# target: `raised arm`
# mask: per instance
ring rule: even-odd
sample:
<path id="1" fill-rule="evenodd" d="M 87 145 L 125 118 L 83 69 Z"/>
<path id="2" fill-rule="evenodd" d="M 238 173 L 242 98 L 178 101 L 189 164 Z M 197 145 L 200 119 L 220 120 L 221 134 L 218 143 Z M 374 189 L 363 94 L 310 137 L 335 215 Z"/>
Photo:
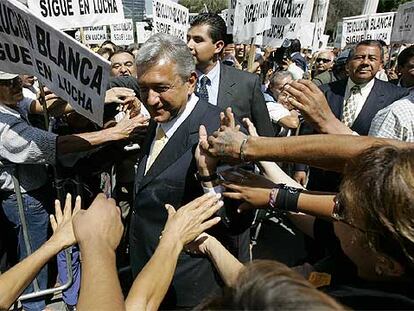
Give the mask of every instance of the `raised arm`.
<path id="1" fill-rule="evenodd" d="M 126 300 L 126 310 L 158 310 L 159 306 L 163 299 L 169 287 L 174 274 L 179 254 L 180 254 L 186 244 L 192 241 L 202 232 L 221 221 L 219 217 L 215 217 L 210 219 L 218 210 L 223 205 L 219 195 L 206 194 L 183 206 L 177 211 L 170 205 L 166 205 L 168 215 L 168 219 L 160 238 L 160 242 L 154 254 L 135 280 Z"/>
<path id="2" fill-rule="evenodd" d="M 47 262 L 60 251 L 76 242 L 73 231 L 72 224 L 72 216 L 71 195 L 67 195 L 63 214 L 59 201 L 55 201 L 55 216 L 51 216 L 51 220 L 52 228 L 54 232 L 51 238 L 37 250 L 32 254 L 0 276 L 0 310 L 8 310 L 13 303 L 23 291 L 33 280 L 38 273 Z M 77 197 L 76 203 L 73 215 L 80 210 L 80 197 Z"/>

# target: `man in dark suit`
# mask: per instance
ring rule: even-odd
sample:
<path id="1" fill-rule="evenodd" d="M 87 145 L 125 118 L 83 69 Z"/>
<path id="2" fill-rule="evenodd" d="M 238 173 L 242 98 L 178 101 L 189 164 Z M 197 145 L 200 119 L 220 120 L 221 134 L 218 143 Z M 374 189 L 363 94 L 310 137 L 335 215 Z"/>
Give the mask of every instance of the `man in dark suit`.
<path id="1" fill-rule="evenodd" d="M 379 42 L 375 40 L 368 40 L 359 42 L 350 52 L 346 66 L 350 78 L 337 81 L 320 86 L 320 88 L 327 99 L 314 100 L 312 104 L 307 104 L 307 108 L 301 111 L 305 117 L 312 125 L 313 129 L 317 132 L 329 134 L 343 134 L 368 135 L 371 122 L 377 112 L 395 101 L 408 94 L 408 90 L 396 86 L 390 83 L 379 80 L 374 77 L 381 67 L 383 55 L 383 51 Z M 336 174 L 326 173 L 320 170 L 312 169 L 308 185 L 308 189 L 312 190 L 329 191 L 335 191 L 339 183 L 339 178 Z M 308 107 L 315 107 L 312 110 Z M 327 105 L 323 103 L 327 101 Z"/>
<path id="2" fill-rule="evenodd" d="M 167 218 L 166 203 L 178 208 L 205 192 L 219 192 L 215 173 L 216 161 L 201 153 L 197 147 L 200 125 L 204 125 L 207 133 L 211 133 L 220 126 L 220 109 L 200 99 L 193 93 L 197 79 L 193 57 L 185 43 L 177 38 L 163 34 L 157 34 L 150 38 L 141 48 L 136 60 L 141 98 L 151 114 L 152 120 L 149 126 L 147 138 L 142 147 L 142 154 L 136 175 L 134 205 L 131 218 L 130 237 L 132 273 L 135 277 L 151 257 L 157 245 Z M 173 308 L 188 308 L 196 305 L 209 294 L 220 287 L 219 278 L 211 262 L 206 258 L 185 253 L 181 253 L 179 259 L 173 281 L 162 307 Z M 245 261 L 248 259 L 248 250 L 249 236 L 247 231 L 248 223 L 243 228 L 237 220 L 243 220 L 232 208 L 220 210 L 222 221 L 211 229 L 211 233 L 218 239 L 235 255 Z M 195 172 L 200 173 L 196 179 Z"/>
<path id="3" fill-rule="evenodd" d="M 291 58 L 294 63 L 305 72 L 307 71 L 307 67 L 308 67 L 306 59 L 301 55 L 301 44 L 299 39 L 292 39 L 291 42 L 290 50 L 291 54 Z"/>
<path id="4" fill-rule="evenodd" d="M 196 67 L 198 76 L 198 82 L 196 91 L 198 95 L 212 104 L 224 108 L 231 107 L 236 117 L 240 120 L 245 117 L 250 118 L 257 128 L 259 135 L 266 136 L 274 136 L 274 133 L 261 89 L 261 84 L 258 76 L 253 74 L 248 73 L 223 64 L 218 60 L 223 48 L 228 42 L 225 22 L 219 15 L 210 13 L 204 13 L 196 16 L 192 22 L 187 35 L 187 44 L 191 51 L 196 62 Z"/>

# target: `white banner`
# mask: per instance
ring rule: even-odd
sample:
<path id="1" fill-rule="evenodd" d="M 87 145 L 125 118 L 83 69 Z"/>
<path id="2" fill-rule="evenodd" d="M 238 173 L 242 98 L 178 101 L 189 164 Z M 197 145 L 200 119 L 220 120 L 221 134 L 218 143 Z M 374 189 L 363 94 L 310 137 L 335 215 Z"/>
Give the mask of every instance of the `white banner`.
<path id="1" fill-rule="evenodd" d="M 135 42 L 134 41 L 133 23 L 132 19 L 124 19 L 126 20 L 122 23 L 114 24 L 110 25 L 111 35 L 111 41 L 117 45 L 121 46 L 124 45 L 128 45 Z"/>
<path id="2" fill-rule="evenodd" d="M 329 0 L 316 0 L 315 6 L 313 14 L 313 21 L 315 24 L 314 34 L 313 39 L 313 52 L 320 50 L 323 45 L 325 45 L 323 40 L 325 40 L 324 34 L 327 17 L 329 4 Z"/>
<path id="3" fill-rule="evenodd" d="M 170 34 L 179 38 L 186 42 L 187 38 L 187 31 L 189 27 L 189 10 L 183 6 L 173 2 L 170 0 L 153 0 L 152 4 L 153 6 L 153 19 L 154 33 L 163 33 Z"/>
<path id="4" fill-rule="evenodd" d="M 257 34 L 262 32 L 270 28 L 271 24 L 272 12 L 272 7 L 275 0 L 238 0 L 235 10 L 234 16 L 233 37 L 235 42 L 241 42 L 255 38 Z"/>
<path id="5" fill-rule="evenodd" d="M 398 9 L 395 19 L 391 40 L 394 42 L 399 42 L 414 43 L 414 1 L 403 4 L 401 4 Z"/>
<path id="6" fill-rule="evenodd" d="M 124 20 L 124 14 L 122 0 L 28 0 L 28 6 L 31 12 L 53 27 L 59 29 L 64 29 L 113 24 L 121 22 Z"/>
<path id="7" fill-rule="evenodd" d="M 0 1 L 0 70 L 7 72 L 34 75 L 58 96 L 68 101 L 75 110 L 79 113 L 100 125 L 103 123 L 103 110 L 106 87 L 108 83 L 110 63 L 62 32 L 53 28 L 44 21 L 31 14 L 30 10 L 16 0 Z"/>
<path id="8" fill-rule="evenodd" d="M 148 27 L 148 23 L 146 22 L 136 22 L 137 44 L 145 43 L 146 42 L 148 38 L 152 35 L 152 32 L 149 30 L 145 30 L 145 27 Z"/>
<path id="9" fill-rule="evenodd" d="M 313 37 L 315 25 L 316 24 L 311 22 L 308 22 L 301 24 L 300 27 L 297 37 L 300 40 L 302 48 L 312 48 L 313 41 Z"/>
<path id="10" fill-rule="evenodd" d="M 272 10 L 271 28 L 264 32 L 263 43 L 265 45 L 276 47 L 280 47 L 285 38 L 292 39 L 297 38 L 301 25 L 310 22 L 313 5 L 313 0 L 292 0 L 288 1 L 284 0 L 275 0 Z"/>
<path id="11" fill-rule="evenodd" d="M 237 4 L 237 0 L 228 0 L 228 8 L 226 16 L 227 33 L 232 35 L 233 31 L 234 23 L 234 19 L 235 9 Z"/>
<path id="12" fill-rule="evenodd" d="M 85 27 L 84 29 L 85 43 L 88 44 L 96 44 L 100 45 L 101 44 L 105 41 L 110 39 L 110 38 L 107 32 L 107 26 L 97 26 L 95 27 Z"/>
<path id="13" fill-rule="evenodd" d="M 342 25 L 342 29 L 341 48 L 345 47 L 346 45 L 355 44 L 363 40 L 382 40 L 388 44 L 390 43 L 391 35 L 395 13 L 393 11 L 388 13 L 382 13 L 367 15 L 362 15 L 343 18 Z"/>

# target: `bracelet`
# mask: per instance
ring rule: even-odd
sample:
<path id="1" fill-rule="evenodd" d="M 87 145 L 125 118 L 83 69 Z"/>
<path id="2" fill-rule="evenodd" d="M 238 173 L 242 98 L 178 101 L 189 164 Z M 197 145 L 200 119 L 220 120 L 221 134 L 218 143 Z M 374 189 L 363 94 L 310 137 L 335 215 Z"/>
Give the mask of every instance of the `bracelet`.
<path id="1" fill-rule="evenodd" d="M 286 184 L 281 184 L 280 188 L 278 190 L 276 198 L 272 198 L 272 201 L 269 201 L 269 205 L 270 203 L 272 208 L 276 208 L 282 211 L 286 211 L 298 213 L 299 212 L 297 204 L 298 202 L 299 196 L 303 189 L 296 188 L 288 186 L 284 185 Z"/>
<path id="2" fill-rule="evenodd" d="M 276 201 L 278 190 L 286 186 L 285 184 L 281 183 L 277 184 L 272 189 L 269 195 L 269 204 L 272 209 L 274 209 L 276 204 Z"/>
<path id="3" fill-rule="evenodd" d="M 240 146 L 240 160 L 244 162 L 246 161 L 246 158 L 244 152 L 244 148 L 250 136 L 246 136 L 248 137 L 244 138 Z"/>

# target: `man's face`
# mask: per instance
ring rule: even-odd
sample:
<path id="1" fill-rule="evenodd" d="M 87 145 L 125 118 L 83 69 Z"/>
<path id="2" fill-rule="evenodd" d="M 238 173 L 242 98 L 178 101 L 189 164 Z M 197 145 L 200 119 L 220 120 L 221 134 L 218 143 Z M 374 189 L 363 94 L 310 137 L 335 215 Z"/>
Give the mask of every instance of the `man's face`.
<path id="1" fill-rule="evenodd" d="M 131 76 L 136 77 L 137 73 L 136 71 L 136 67 L 134 64 L 134 57 L 128 53 L 120 53 L 113 55 L 110 61 L 111 61 L 111 76 L 117 77 L 122 76 Z"/>
<path id="2" fill-rule="evenodd" d="M 220 40 L 215 43 L 213 43 L 209 30 L 210 25 L 198 25 L 190 28 L 187 34 L 187 45 L 191 52 L 194 57 L 197 68 L 202 68 L 207 66 L 215 61 L 216 57 L 215 55 L 220 53 L 224 46 L 224 42 Z"/>
<path id="3" fill-rule="evenodd" d="M 369 46 L 361 45 L 357 47 L 357 48 L 351 60 L 349 60 L 346 66 L 350 77 L 353 82 L 357 84 L 361 84 L 366 83 L 373 79 L 378 71 L 379 71 L 382 64 L 381 57 L 381 49 L 375 46 Z"/>
<path id="4" fill-rule="evenodd" d="M 401 77 L 402 85 L 406 87 L 414 87 L 414 57 L 411 57 L 407 63 L 406 62 L 404 66 L 398 66 L 398 70 L 401 75 Z"/>
<path id="5" fill-rule="evenodd" d="M 22 83 L 20 77 L 16 77 L 16 78 L 8 80 L 0 80 L 0 102 L 7 105 L 11 106 L 15 106 L 19 101 L 23 99 L 22 87 Z"/>
<path id="6" fill-rule="evenodd" d="M 156 65 L 145 68 L 138 68 L 138 82 L 140 90 L 141 99 L 146 106 L 152 118 L 159 123 L 164 123 L 172 119 L 178 114 L 180 110 L 184 108 L 187 103 L 189 96 L 193 93 L 197 78 L 195 71 L 187 81 L 183 81 L 177 72 L 176 64 L 169 60 L 160 60 Z"/>
<path id="7" fill-rule="evenodd" d="M 288 83 L 292 82 L 292 78 L 289 76 L 276 80 L 276 82 L 270 86 L 270 89 L 272 93 L 275 100 L 278 101 L 279 97 L 279 96 L 283 90 L 284 86 Z"/>
<path id="8" fill-rule="evenodd" d="M 317 73 L 321 73 L 328 70 L 329 69 L 333 66 L 333 56 L 331 53 L 327 52 L 321 52 L 316 59 L 315 64 Z"/>

